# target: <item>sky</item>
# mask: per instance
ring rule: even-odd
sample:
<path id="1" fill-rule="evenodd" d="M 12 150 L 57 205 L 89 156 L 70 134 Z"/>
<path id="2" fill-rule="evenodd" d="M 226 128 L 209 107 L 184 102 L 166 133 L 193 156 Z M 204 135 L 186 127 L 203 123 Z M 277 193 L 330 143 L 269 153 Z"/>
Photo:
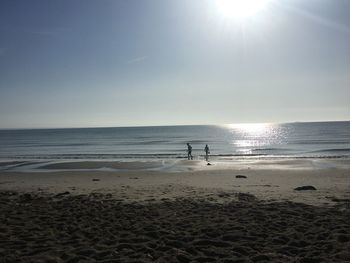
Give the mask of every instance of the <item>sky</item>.
<path id="1" fill-rule="evenodd" d="M 5 0 L 0 1 L 0 128 L 31 128 L 86 127 L 207 124 L 259 122 L 326 121 L 350 120 L 350 0 L 272 0 L 255 14 L 245 18 L 228 16 L 219 7 L 217 0 Z"/>

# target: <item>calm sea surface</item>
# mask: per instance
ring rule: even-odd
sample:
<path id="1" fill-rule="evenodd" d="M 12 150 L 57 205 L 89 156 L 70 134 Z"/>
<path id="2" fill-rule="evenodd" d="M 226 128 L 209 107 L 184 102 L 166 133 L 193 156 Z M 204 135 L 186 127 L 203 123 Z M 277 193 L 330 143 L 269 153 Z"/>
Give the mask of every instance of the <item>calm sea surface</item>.
<path id="1" fill-rule="evenodd" d="M 198 158 L 203 155 L 205 144 L 209 145 L 212 157 L 220 159 L 245 158 L 286 157 L 306 158 L 319 157 L 323 158 L 350 157 L 350 122 L 320 122 L 316 123 L 257 124 L 243 124 L 220 126 L 174 126 L 152 127 L 104 128 L 54 129 L 26 130 L 0 130 L 0 160 L 17 159 L 50 159 L 54 160 L 75 159 L 129 159 L 186 158 L 186 142 L 192 143 L 194 157 Z"/>

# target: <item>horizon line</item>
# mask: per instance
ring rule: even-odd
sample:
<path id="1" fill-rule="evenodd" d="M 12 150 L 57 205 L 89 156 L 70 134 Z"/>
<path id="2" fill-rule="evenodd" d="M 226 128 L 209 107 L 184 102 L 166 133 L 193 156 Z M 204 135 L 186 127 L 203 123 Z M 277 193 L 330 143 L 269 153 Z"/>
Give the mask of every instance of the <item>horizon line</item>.
<path id="1" fill-rule="evenodd" d="M 0 131 L 7 130 L 7 131 L 14 130 L 47 130 L 70 129 L 86 129 L 113 128 L 136 128 L 157 127 L 161 127 L 184 126 L 220 126 L 236 124 L 281 124 L 304 123 L 315 123 L 338 122 L 350 122 L 350 120 L 320 120 L 318 121 L 297 121 L 275 122 L 236 122 L 232 123 L 212 124 L 177 124 L 155 125 L 134 125 L 129 126 L 125 125 L 117 126 L 88 126 L 66 127 L 34 127 L 12 128 L 0 128 Z"/>

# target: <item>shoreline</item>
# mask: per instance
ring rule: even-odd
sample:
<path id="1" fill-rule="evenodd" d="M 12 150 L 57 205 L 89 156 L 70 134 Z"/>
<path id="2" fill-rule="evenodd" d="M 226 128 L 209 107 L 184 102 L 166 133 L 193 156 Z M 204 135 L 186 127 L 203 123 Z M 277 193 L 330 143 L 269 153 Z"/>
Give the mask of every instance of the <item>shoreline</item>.
<path id="1" fill-rule="evenodd" d="M 203 159 L 188 160 L 184 158 L 178 159 L 137 159 L 118 159 L 114 160 L 92 159 L 50 159 L 46 160 L 40 159 L 4 159 L 0 160 L 0 173 L 3 171 L 26 172 L 40 172 L 63 171 L 72 171 L 76 170 L 87 171 L 93 171 L 106 170 L 110 171 L 147 170 L 180 172 L 193 170 L 224 169 L 241 169 L 241 167 L 263 170 L 266 169 L 279 170 L 300 169 L 325 169 L 329 168 L 344 169 L 350 169 L 350 156 L 342 157 L 311 157 L 280 157 L 251 158 L 217 159 L 210 159 L 209 163 L 214 166 L 208 167 L 207 162 Z"/>

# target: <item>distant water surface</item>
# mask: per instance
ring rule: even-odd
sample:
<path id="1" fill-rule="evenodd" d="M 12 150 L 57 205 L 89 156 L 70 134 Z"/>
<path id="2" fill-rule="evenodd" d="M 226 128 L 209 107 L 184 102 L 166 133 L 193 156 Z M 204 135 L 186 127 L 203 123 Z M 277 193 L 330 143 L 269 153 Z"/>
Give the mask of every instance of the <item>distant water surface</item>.
<path id="1" fill-rule="evenodd" d="M 85 159 L 108 159 L 106 160 L 186 158 L 186 142 L 192 143 L 194 158 L 200 158 L 204 153 L 205 144 L 209 145 L 212 157 L 219 159 L 244 158 L 288 157 L 297 158 L 335 158 L 350 157 L 350 122 L 315 122 L 310 123 L 260 124 L 238 124 L 218 126 L 213 125 L 207 126 L 178 126 L 144 127 L 98 128 L 52 129 L 16 130 L 0 130 L 0 160 L 7 160 L 28 159 L 33 160 L 40 159 L 60 160 Z"/>

